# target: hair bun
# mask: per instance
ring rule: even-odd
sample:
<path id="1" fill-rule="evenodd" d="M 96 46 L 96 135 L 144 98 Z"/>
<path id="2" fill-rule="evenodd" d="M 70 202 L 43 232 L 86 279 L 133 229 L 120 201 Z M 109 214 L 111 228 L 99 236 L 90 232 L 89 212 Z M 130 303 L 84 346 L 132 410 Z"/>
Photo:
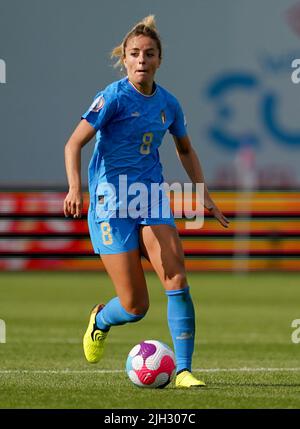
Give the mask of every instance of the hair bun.
<path id="1" fill-rule="evenodd" d="M 157 29 L 155 19 L 155 15 L 149 15 L 146 17 L 138 24 L 136 25 L 142 24 L 151 29 L 155 31 L 157 31 Z"/>

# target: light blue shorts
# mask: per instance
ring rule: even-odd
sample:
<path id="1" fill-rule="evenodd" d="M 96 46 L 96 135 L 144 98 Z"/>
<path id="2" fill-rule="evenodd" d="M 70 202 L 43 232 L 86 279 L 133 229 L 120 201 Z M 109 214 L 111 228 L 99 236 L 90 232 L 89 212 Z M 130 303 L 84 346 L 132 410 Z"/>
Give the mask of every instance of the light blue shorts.
<path id="1" fill-rule="evenodd" d="M 135 204 L 131 205 L 134 201 L 134 197 L 129 197 L 127 206 L 122 195 L 120 200 L 115 198 L 115 193 L 107 193 L 105 196 L 100 184 L 91 200 L 88 215 L 88 222 L 91 239 L 95 254 L 116 254 L 133 250 L 139 248 L 139 234 L 141 226 L 166 224 L 176 228 L 175 222 L 168 197 L 164 191 L 152 194 L 152 198 L 148 194 L 144 199 L 140 199 L 141 203 L 136 206 Z M 138 211 L 135 209 L 139 207 Z"/>
<path id="2" fill-rule="evenodd" d="M 94 252 L 98 254 L 116 254 L 133 250 L 139 248 L 139 231 L 141 226 L 166 224 L 176 228 L 176 227 L 173 215 L 168 218 L 163 217 L 159 218 L 139 218 L 135 219 L 129 218 L 110 218 L 106 220 L 97 220 L 93 211 L 89 210 L 88 215 L 88 223 L 91 241 L 94 249 Z"/>

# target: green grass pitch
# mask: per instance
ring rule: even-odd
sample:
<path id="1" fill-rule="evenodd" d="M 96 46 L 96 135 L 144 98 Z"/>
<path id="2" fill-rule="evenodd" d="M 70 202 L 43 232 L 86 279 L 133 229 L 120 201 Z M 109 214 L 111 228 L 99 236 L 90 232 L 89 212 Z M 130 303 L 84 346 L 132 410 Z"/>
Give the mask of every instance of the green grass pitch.
<path id="1" fill-rule="evenodd" d="M 161 390 L 136 388 L 129 380 L 124 370 L 127 354 L 134 345 L 144 339 L 157 339 L 172 345 L 167 325 L 166 312 L 166 297 L 156 276 L 152 274 L 147 274 L 151 303 L 147 316 L 139 323 L 112 328 L 107 341 L 105 355 L 100 363 L 92 366 L 85 361 L 82 349 L 82 336 L 86 328 L 91 307 L 98 302 L 105 302 L 114 295 L 112 284 L 106 275 L 101 273 L 2 273 L 0 277 L 0 318 L 6 323 L 6 343 L 0 343 L 0 408 L 78 408 L 82 409 L 139 408 L 153 409 L 162 408 L 184 409 L 227 408 L 300 408 L 300 345 L 292 342 L 292 320 L 300 318 L 300 275 L 283 273 L 238 275 L 232 274 L 190 274 L 189 278 L 196 311 L 196 344 L 193 363 L 195 374 L 207 382 L 206 389 L 183 390 L 175 389 L 173 383 Z"/>

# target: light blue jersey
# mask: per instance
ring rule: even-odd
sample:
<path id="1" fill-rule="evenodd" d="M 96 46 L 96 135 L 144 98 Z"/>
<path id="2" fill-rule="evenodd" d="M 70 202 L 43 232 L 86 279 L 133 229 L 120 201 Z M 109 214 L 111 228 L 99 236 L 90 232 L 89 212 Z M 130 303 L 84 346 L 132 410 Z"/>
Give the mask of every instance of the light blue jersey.
<path id="1" fill-rule="evenodd" d="M 167 130 L 176 137 L 184 137 L 187 133 L 183 112 L 177 99 L 161 86 L 155 84 L 155 89 L 152 95 L 144 95 L 136 89 L 126 77 L 109 85 L 102 91 L 98 93 L 89 109 L 81 118 L 88 121 L 96 130 L 96 143 L 94 151 L 89 167 L 89 182 L 90 200 L 89 221 L 94 217 L 95 221 L 99 222 L 110 219 L 112 214 L 108 209 L 107 205 L 113 198 L 107 190 L 107 184 L 112 184 L 117 192 L 113 195 L 115 207 L 119 210 L 124 202 L 124 192 L 118 192 L 120 187 L 120 178 L 126 177 L 126 183 L 127 187 L 137 182 L 146 185 L 148 189 L 154 183 L 162 184 L 164 180 L 159 155 L 159 148 Z M 158 203 L 162 202 L 160 197 Z"/>

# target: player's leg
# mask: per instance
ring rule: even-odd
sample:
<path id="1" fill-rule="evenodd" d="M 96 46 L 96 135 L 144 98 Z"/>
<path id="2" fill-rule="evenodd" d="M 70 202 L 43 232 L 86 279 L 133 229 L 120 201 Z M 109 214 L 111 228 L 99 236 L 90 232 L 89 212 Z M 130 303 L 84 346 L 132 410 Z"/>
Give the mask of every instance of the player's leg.
<path id="1" fill-rule="evenodd" d="M 141 319 L 145 315 L 149 304 L 147 287 L 141 263 L 139 247 L 139 237 L 136 222 L 129 219 L 123 219 L 113 218 L 99 222 L 95 221 L 95 217 L 89 212 L 88 220 L 91 239 L 95 252 L 100 254 L 103 264 L 115 287 L 117 296 L 109 301 L 106 305 L 100 304 L 94 307 L 91 313 L 89 325 L 84 337 L 83 344 L 85 356 L 90 363 L 98 362 L 103 353 L 104 341 L 111 326 L 120 325 L 130 322 L 135 322 Z"/>
<path id="2" fill-rule="evenodd" d="M 110 326 L 123 324 L 128 322 L 137 320 L 143 317 L 147 312 L 149 305 L 149 297 L 145 278 L 141 262 L 141 257 L 139 249 L 114 255 L 102 255 L 101 258 L 106 270 L 114 285 L 117 296 L 110 301 L 104 308 L 96 319 L 100 329 L 107 330 Z M 110 306 L 112 309 L 110 312 Z"/>
<path id="3" fill-rule="evenodd" d="M 147 287 L 141 263 L 140 253 L 138 249 L 131 251 L 118 254 L 102 255 L 101 258 L 106 270 L 114 285 L 117 296 L 111 299 L 106 305 L 100 304 L 94 307 L 91 313 L 89 325 L 84 337 L 83 345 L 86 358 L 90 363 L 95 363 L 99 361 L 102 356 L 104 348 L 104 342 L 111 327 L 139 321 L 145 316 L 149 306 L 149 300 Z"/>
<path id="4" fill-rule="evenodd" d="M 176 357 L 177 371 L 176 383 L 177 387 L 193 387 L 206 385 L 205 383 L 196 379 L 191 375 L 192 355 L 194 350 L 195 330 L 195 314 L 189 286 L 187 282 L 184 260 L 184 255 L 181 243 L 176 228 L 166 224 L 154 225 L 142 226 L 140 230 L 140 243 L 141 249 L 144 254 L 149 260 L 160 279 L 165 289 L 168 300 L 168 323 L 172 338 Z"/>

